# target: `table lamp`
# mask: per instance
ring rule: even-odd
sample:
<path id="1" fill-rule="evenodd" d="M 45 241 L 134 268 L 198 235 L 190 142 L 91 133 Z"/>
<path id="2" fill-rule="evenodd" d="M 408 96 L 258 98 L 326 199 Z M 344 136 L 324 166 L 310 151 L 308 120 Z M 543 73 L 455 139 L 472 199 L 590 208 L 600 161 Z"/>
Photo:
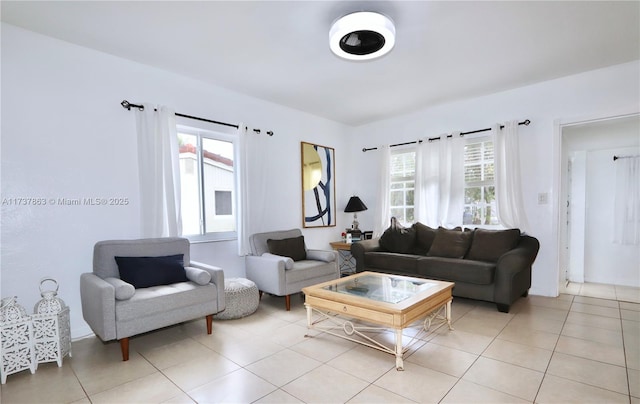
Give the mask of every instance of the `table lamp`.
<path id="1" fill-rule="evenodd" d="M 352 230 L 359 230 L 358 225 L 359 227 L 359 223 L 357 220 L 357 212 L 363 211 L 367 210 L 367 206 L 362 202 L 360 198 L 356 196 L 352 196 L 349 200 L 346 207 L 344 211 L 348 213 L 353 212 L 354 214 L 354 219 L 352 225 Z"/>

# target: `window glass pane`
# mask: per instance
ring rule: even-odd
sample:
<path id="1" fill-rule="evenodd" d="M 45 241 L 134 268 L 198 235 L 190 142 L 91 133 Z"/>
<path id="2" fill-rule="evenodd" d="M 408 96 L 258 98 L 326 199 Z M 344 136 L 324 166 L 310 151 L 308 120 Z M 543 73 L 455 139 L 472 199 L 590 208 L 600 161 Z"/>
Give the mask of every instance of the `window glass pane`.
<path id="1" fill-rule="evenodd" d="M 390 205 L 393 206 L 402 206 L 403 204 L 403 200 L 404 192 L 400 191 L 392 191 L 390 195 Z"/>
<path id="2" fill-rule="evenodd" d="M 231 199 L 232 193 L 229 191 L 215 191 L 215 213 L 217 216 L 224 215 L 232 215 L 232 197 Z"/>
<path id="3" fill-rule="evenodd" d="M 193 235 L 200 234 L 200 204 L 198 159 L 197 136 L 179 133 L 178 137 L 179 141 L 179 158 L 181 181 L 181 197 L 182 231 L 184 235 Z"/>
<path id="4" fill-rule="evenodd" d="M 411 224 L 415 221 L 414 218 L 414 209 L 412 208 L 407 208 L 406 210 L 406 214 L 405 221 L 403 222 L 405 226 L 407 226 Z"/>
<path id="5" fill-rule="evenodd" d="M 205 229 L 205 233 L 216 232 L 227 232 L 236 230 L 236 225 L 235 216 L 233 211 L 234 189 L 234 160 L 233 143 L 214 139 L 204 138 L 202 140 L 203 149 L 202 153 L 203 163 L 203 174 Z M 217 214 L 219 207 L 228 213 L 221 214 Z M 219 196 L 222 201 L 217 201 Z"/>
<path id="6" fill-rule="evenodd" d="M 465 166 L 465 182 L 477 182 L 481 181 L 482 175 L 482 169 L 481 165 L 477 164 L 478 165 L 469 165 Z"/>
<path id="7" fill-rule="evenodd" d="M 495 188 L 492 186 L 487 186 L 489 187 L 485 187 L 484 195 L 484 199 L 485 203 L 490 204 L 494 202 L 495 200 Z"/>
<path id="8" fill-rule="evenodd" d="M 405 205 L 409 206 L 413 206 L 414 204 L 414 191 L 415 190 L 411 189 L 407 191 L 406 196 L 406 200 Z"/>
<path id="9" fill-rule="evenodd" d="M 473 204 L 478 203 L 481 199 L 481 197 L 482 191 L 480 187 L 474 187 L 470 188 L 466 188 L 465 191 L 465 198 L 464 203 L 467 204 Z"/>

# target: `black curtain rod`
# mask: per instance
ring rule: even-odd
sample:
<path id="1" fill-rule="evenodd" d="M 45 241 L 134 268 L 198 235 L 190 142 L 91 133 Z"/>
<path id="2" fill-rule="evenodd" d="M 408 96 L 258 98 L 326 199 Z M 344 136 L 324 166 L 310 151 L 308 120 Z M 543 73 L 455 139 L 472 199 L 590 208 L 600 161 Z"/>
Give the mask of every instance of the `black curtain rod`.
<path id="1" fill-rule="evenodd" d="M 619 159 L 630 158 L 632 158 L 639 157 L 640 155 L 630 156 L 618 156 L 614 155 L 613 157 L 613 161 L 615 161 Z"/>
<path id="2" fill-rule="evenodd" d="M 484 132 L 492 130 L 490 128 L 481 129 L 472 131 L 465 132 L 461 132 L 460 135 L 461 136 Z M 422 143 L 422 139 L 417 141 L 413 141 L 395 144 L 389 145 L 389 147 L 393 147 L 406 145 L 418 143 Z M 527 118 L 525 121 L 517 123 L 519 125 L 523 125 L 528 126 L 531 122 Z M 364 152 L 373 150 L 377 150 L 377 146 L 372 148 L 363 148 L 362 151 Z M 429 142 L 437 140 L 440 140 L 440 137 L 436 137 L 432 138 L 428 138 Z M 504 128 L 504 125 L 500 125 L 500 129 Z M 447 135 L 448 138 L 452 137 L 452 135 Z"/>
<path id="3" fill-rule="evenodd" d="M 212 120 L 207 119 L 183 114 L 176 112 L 175 115 L 178 116 L 191 119 L 207 122 L 216 124 L 230 127 L 239 128 L 238 125 Z M 136 104 L 129 103 L 126 99 L 121 102 L 122 107 L 128 110 L 131 110 L 131 108 L 137 108 L 141 111 L 144 110 L 144 106 Z"/>

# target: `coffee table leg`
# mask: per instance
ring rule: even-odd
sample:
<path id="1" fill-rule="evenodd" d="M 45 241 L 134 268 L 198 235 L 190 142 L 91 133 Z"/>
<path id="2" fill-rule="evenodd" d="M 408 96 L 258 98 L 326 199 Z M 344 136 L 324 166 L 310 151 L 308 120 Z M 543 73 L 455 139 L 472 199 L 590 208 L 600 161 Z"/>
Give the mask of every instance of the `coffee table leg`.
<path id="1" fill-rule="evenodd" d="M 306 305 L 307 317 L 307 324 L 308 328 L 311 328 L 312 326 L 312 307 L 308 305 Z"/>
<path id="2" fill-rule="evenodd" d="M 395 334 L 396 341 L 395 348 L 396 364 L 396 368 L 399 372 L 404 370 L 403 361 L 403 340 L 402 329 L 395 329 L 396 336 Z"/>
<path id="3" fill-rule="evenodd" d="M 453 330 L 452 326 L 451 325 L 452 310 L 451 309 L 452 301 L 450 300 L 446 303 L 445 314 L 449 330 Z"/>

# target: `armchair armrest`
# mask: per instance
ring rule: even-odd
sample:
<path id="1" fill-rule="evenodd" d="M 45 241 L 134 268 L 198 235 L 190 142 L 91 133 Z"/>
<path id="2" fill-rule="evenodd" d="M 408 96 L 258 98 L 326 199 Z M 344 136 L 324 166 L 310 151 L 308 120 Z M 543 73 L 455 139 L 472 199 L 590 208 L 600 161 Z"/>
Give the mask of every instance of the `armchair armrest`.
<path id="1" fill-rule="evenodd" d="M 328 262 L 332 262 L 337 261 L 337 252 L 333 251 L 324 250 L 309 249 L 307 252 L 307 259 Z"/>
<path id="2" fill-rule="evenodd" d="M 224 273 L 222 269 L 218 267 L 195 261 L 191 261 L 189 266 L 200 269 L 206 270 L 211 275 L 211 279 L 210 283 L 215 284 L 218 291 L 218 296 L 217 300 L 218 306 L 219 311 L 225 310 L 226 306 L 224 288 L 225 288 Z"/>
<path id="3" fill-rule="evenodd" d="M 259 290 L 269 293 L 281 295 L 285 292 L 285 281 L 286 257 L 283 257 L 271 254 L 266 254 L 263 256 L 245 256 L 247 278 L 255 282 Z"/>
<path id="4" fill-rule="evenodd" d="M 97 335 L 104 341 L 116 339 L 115 310 L 115 287 L 93 273 L 82 273 L 80 279 L 80 288 L 83 318 L 89 325 L 96 335 Z"/>

